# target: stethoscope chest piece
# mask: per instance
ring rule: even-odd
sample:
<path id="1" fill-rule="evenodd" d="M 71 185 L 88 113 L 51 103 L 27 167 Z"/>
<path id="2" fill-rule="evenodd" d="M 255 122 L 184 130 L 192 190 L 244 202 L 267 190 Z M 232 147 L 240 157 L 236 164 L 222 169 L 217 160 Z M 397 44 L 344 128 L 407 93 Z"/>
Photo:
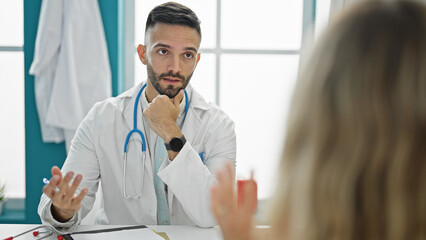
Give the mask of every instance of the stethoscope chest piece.
<path id="1" fill-rule="evenodd" d="M 133 136 L 129 142 L 129 146 L 131 145 L 128 150 L 123 155 L 123 196 L 128 200 L 134 199 L 138 199 L 142 196 L 143 192 L 144 176 L 144 168 L 147 156 L 146 157 L 147 151 L 142 151 L 141 149 L 142 143 L 140 138 Z"/>

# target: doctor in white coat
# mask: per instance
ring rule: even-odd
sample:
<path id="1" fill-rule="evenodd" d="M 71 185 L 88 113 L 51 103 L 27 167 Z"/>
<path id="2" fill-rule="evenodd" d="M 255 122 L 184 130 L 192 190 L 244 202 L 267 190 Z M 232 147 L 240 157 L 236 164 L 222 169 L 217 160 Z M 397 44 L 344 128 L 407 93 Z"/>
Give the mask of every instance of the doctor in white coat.
<path id="1" fill-rule="evenodd" d="M 210 209 L 210 188 L 216 181 L 216 172 L 229 162 L 235 167 L 236 147 L 236 140 L 233 121 L 221 110 L 213 104 L 209 104 L 188 84 L 200 58 L 199 48 L 201 39 L 201 33 L 197 16 L 188 7 L 175 3 L 165 3 L 153 9 L 148 17 L 146 30 L 145 45 L 139 45 L 137 50 L 142 63 L 147 66 L 148 78 L 147 83 L 142 83 L 115 98 L 111 98 L 95 105 L 81 124 L 72 143 L 69 154 L 62 169 L 53 166 L 51 182 L 44 187 L 38 211 L 43 222 L 69 231 L 77 226 L 90 210 L 93 204 L 99 181 L 101 181 L 103 197 L 101 207 L 96 216 L 96 222 L 100 224 L 182 224 L 210 227 L 216 224 Z M 142 134 L 135 132 L 129 135 L 131 129 L 139 129 Z M 130 140 L 126 146 L 126 137 Z"/>

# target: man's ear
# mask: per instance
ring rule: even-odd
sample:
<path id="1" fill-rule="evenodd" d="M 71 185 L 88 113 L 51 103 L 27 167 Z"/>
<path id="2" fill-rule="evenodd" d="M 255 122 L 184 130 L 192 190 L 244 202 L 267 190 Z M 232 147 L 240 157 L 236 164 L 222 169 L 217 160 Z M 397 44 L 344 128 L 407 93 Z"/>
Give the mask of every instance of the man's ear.
<path id="1" fill-rule="evenodd" d="M 144 45 L 140 44 L 139 44 L 137 48 L 138 55 L 141 61 L 145 66 L 147 62 L 146 55 L 146 47 Z"/>
<path id="2" fill-rule="evenodd" d="M 201 53 L 199 53 L 198 52 L 197 57 L 196 63 L 197 65 L 201 57 Z"/>

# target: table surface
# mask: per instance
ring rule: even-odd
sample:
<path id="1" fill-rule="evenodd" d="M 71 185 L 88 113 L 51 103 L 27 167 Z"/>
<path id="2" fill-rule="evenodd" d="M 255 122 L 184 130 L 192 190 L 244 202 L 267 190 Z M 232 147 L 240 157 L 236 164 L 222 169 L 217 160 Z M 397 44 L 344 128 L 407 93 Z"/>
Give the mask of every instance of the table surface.
<path id="1" fill-rule="evenodd" d="M 222 238 L 220 230 L 217 226 L 212 228 L 201 228 L 193 226 L 179 225 L 147 225 L 147 227 L 152 229 L 158 232 L 165 232 L 169 238 L 171 240 L 203 239 L 208 240 L 221 240 Z M 41 225 L 27 224 L 0 224 L 0 239 L 4 239 L 11 236 L 14 236 L 20 233 Z M 110 225 L 79 225 L 76 231 L 81 231 L 101 229 L 114 228 L 124 226 Z M 35 239 L 30 232 L 24 236 L 15 239 Z M 51 239 L 56 240 L 56 236 L 52 236 L 46 239 Z"/>

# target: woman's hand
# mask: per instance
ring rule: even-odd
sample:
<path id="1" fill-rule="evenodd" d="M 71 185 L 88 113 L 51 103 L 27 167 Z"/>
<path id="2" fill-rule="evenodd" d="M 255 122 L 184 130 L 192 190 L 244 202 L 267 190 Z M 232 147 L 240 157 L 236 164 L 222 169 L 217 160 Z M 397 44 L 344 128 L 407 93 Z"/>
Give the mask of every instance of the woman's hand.
<path id="1" fill-rule="evenodd" d="M 237 206 L 235 186 L 235 179 L 231 165 L 227 164 L 225 169 L 218 173 L 218 182 L 211 190 L 211 206 L 215 217 L 220 227 L 225 240 L 236 240 L 241 239 L 248 240 L 253 239 L 254 221 L 253 216 L 256 210 L 257 196 L 257 187 L 256 182 L 252 179 L 248 180 L 244 185 L 244 188 L 239 191 L 241 195 Z"/>

